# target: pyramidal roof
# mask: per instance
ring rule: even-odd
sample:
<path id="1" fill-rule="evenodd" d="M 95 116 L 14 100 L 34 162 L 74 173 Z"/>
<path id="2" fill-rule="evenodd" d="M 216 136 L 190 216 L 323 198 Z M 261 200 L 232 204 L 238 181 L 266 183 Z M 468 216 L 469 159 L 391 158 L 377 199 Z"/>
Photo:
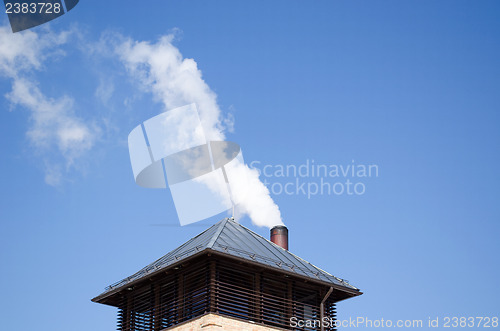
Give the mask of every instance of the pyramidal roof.
<path id="1" fill-rule="evenodd" d="M 231 219 L 226 218 L 162 257 L 131 276 L 107 287 L 105 292 L 100 295 L 105 295 L 109 292 L 117 290 L 132 282 L 148 277 L 153 273 L 186 259 L 200 252 L 209 250 L 263 265 L 300 276 L 325 282 L 352 290 L 359 290 L 346 281 L 330 274 L 284 249 Z"/>

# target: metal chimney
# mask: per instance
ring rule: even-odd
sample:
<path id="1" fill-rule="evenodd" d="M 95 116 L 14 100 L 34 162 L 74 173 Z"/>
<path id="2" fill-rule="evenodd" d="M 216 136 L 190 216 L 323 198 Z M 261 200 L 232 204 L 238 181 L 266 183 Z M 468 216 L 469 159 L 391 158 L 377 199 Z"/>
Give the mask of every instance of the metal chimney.
<path id="1" fill-rule="evenodd" d="M 270 241 L 285 249 L 288 250 L 288 230 L 286 226 L 282 225 L 278 225 L 273 227 L 270 231 Z"/>

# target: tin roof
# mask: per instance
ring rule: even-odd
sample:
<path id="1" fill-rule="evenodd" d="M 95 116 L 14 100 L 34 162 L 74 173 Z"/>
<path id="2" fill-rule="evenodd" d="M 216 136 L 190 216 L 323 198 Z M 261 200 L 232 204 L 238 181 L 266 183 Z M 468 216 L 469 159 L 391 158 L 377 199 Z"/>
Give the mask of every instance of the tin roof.
<path id="1" fill-rule="evenodd" d="M 319 280 L 351 290 L 359 290 L 345 280 L 334 276 L 306 261 L 266 239 L 231 219 L 226 218 L 162 257 L 129 277 L 107 287 L 105 292 L 99 296 L 105 296 L 110 292 L 147 277 L 158 271 L 203 251 L 209 250 L 254 262 L 272 268 L 281 270 L 314 280 Z"/>

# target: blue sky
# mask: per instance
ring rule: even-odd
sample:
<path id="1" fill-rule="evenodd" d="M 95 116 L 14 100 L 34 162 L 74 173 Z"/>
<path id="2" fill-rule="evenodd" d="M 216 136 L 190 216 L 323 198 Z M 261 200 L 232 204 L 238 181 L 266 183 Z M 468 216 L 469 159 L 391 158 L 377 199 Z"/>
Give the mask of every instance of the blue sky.
<path id="1" fill-rule="evenodd" d="M 245 1 L 143 1 L 128 5 L 121 1 L 82 1 L 71 12 L 46 25 L 34 28 L 13 41 L 3 15 L 0 51 L 0 177 L 0 250 L 2 294 L 0 312 L 3 328 L 11 330 L 112 330 L 116 323 L 116 309 L 90 302 L 108 285 L 131 274 L 225 217 L 221 215 L 180 228 L 169 191 L 145 189 L 135 185 L 127 148 L 127 134 L 141 122 L 165 110 L 161 100 L 134 76 L 114 49 L 126 40 L 156 43 L 164 35 L 175 35 L 172 43 L 185 58 L 195 60 L 205 82 L 216 95 L 221 117 L 234 119 L 234 131 L 226 130 L 226 138 L 241 145 L 246 162 L 258 161 L 263 166 L 289 165 L 298 167 L 308 161 L 326 165 L 378 165 L 378 176 L 351 179 L 364 185 L 364 195 L 337 195 L 271 194 L 290 230 L 290 251 L 360 288 L 365 295 L 338 304 L 339 319 L 361 316 L 372 319 L 420 319 L 452 317 L 498 316 L 499 288 L 500 177 L 498 173 L 500 133 L 500 20 L 500 4 L 496 1 L 387 1 Z M 269 229 L 253 225 L 247 216 L 239 222 L 267 238 Z M 296 182 L 297 177 L 260 177 L 277 185 Z M 17 49 L 34 57 L 20 57 L 12 63 L 8 56 Z M 35 103 L 30 103 L 17 88 L 28 87 Z M 321 178 L 298 178 L 305 183 L 317 183 Z M 346 179 L 323 178 L 330 183 Z"/>

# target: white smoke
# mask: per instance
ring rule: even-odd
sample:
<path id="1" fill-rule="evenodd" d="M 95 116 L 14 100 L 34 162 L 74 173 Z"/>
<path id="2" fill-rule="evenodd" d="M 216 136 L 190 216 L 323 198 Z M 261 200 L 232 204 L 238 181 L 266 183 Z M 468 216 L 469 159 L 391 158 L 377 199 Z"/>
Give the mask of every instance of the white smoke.
<path id="1" fill-rule="evenodd" d="M 203 79 L 202 74 L 194 60 L 184 58 L 178 49 L 172 43 L 173 35 L 162 36 L 156 43 L 134 41 L 130 39 L 122 40 L 115 48 L 116 53 L 124 64 L 131 76 L 141 84 L 141 86 L 152 92 L 155 98 L 162 102 L 165 111 L 192 103 L 196 103 L 206 140 L 211 141 L 225 140 L 224 130 L 227 124 L 232 125 L 232 120 L 223 118 L 221 111 L 217 103 L 217 97 Z M 247 214 L 255 225 L 270 227 L 283 224 L 278 206 L 274 203 L 266 186 L 260 181 L 258 172 L 241 163 L 236 163 L 232 170 L 234 174 L 230 179 L 232 190 L 233 200 L 239 213 Z M 186 143 L 180 140 L 180 144 Z"/>

